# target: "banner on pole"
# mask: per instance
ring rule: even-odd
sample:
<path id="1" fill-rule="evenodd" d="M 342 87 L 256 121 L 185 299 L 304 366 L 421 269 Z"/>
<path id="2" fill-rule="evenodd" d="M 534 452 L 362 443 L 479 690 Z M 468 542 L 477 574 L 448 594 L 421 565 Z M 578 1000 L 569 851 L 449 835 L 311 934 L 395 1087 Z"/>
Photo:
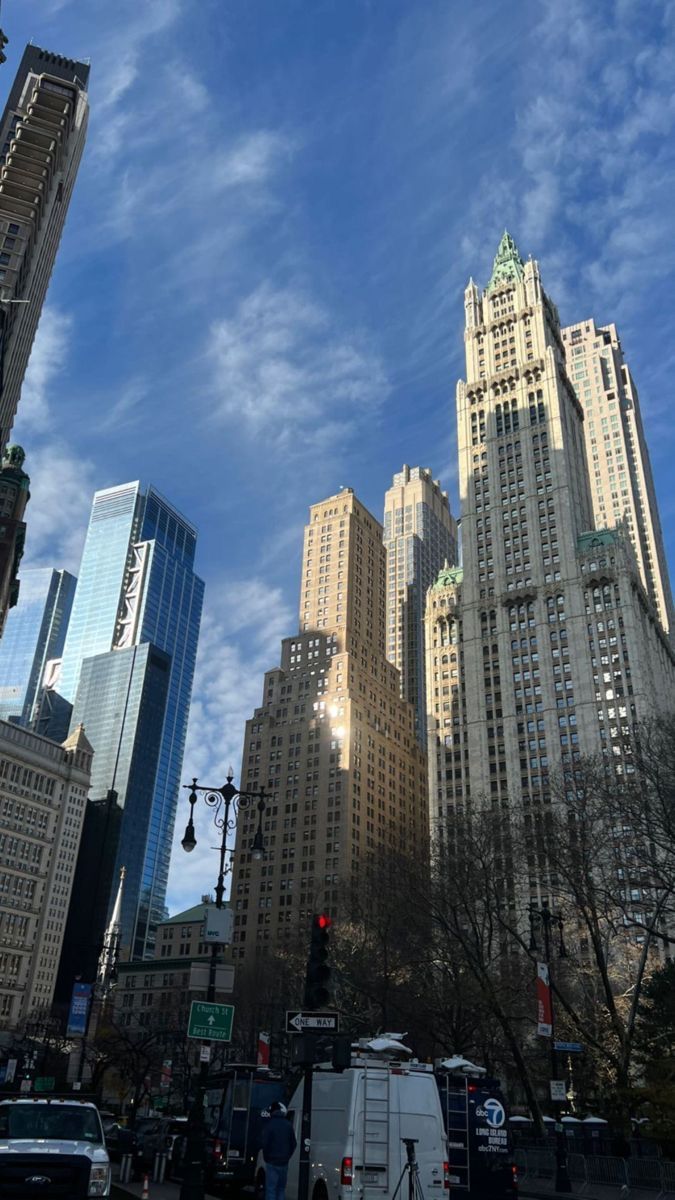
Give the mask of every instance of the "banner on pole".
<path id="1" fill-rule="evenodd" d="M 270 1059 L 270 1033 L 261 1031 L 258 1036 L 257 1065 L 260 1066 L 269 1067 Z"/>
<path id="2" fill-rule="evenodd" d="M 79 982 L 74 982 L 66 1032 L 67 1036 L 84 1036 L 86 1031 L 88 1013 L 92 992 L 92 984 Z"/>
<path id="3" fill-rule="evenodd" d="M 539 1036 L 552 1037 L 552 1007 L 549 968 L 547 963 L 537 963 L 537 999 L 538 1019 L 537 1032 Z"/>

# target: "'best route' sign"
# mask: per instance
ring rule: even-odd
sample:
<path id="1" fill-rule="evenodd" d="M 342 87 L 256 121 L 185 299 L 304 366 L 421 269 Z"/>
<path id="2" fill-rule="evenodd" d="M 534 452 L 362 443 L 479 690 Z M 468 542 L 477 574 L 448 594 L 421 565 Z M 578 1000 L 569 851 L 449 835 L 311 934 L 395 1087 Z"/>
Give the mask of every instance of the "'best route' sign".
<path id="1" fill-rule="evenodd" d="M 191 1038 L 227 1042 L 231 1041 L 234 1011 L 234 1006 L 220 1003 L 213 1003 L 198 1001 L 193 1001 L 191 1005 L 187 1036 Z"/>

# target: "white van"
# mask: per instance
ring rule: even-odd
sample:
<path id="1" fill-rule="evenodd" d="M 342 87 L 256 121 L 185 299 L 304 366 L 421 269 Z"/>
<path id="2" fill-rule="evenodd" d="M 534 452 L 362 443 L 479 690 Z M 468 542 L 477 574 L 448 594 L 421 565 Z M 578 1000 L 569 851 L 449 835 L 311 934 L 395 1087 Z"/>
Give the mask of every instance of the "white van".
<path id="1" fill-rule="evenodd" d="M 438 1090 L 431 1065 L 405 1062 L 358 1048 L 352 1057 L 352 1066 L 339 1073 L 328 1067 L 315 1067 L 313 1083 L 309 1200 L 392 1200 L 400 1180 L 397 1200 L 408 1200 L 408 1175 L 401 1179 L 408 1159 L 404 1139 L 417 1139 L 414 1148 L 419 1170 L 418 1200 L 443 1200 L 449 1185 L 447 1145 Z M 287 1200 L 297 1200 L 301 1128 L 302 1086 L 300 1082 L 287 1106 L 299 1144 L 290 1162 L 286 1192 Z M 259 1155 L 255 1192 L 260 1196 L 264 1188 L 264 1162 Z"/>

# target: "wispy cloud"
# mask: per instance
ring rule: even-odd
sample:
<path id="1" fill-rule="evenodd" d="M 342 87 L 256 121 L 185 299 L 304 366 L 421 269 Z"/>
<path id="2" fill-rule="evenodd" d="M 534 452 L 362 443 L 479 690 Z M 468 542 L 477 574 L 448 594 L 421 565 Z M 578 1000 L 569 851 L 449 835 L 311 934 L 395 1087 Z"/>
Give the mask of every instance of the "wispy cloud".
<path id="1" fill-rule="evenodd" d="M 208 352 L 213 364 L 213 418 L 239 423 L 254 436 L 264 431 L 267 441 L 292 452 L 344 447 L 345 440 L 373 418 L 389 391 L 383 363 L 360 332 L 337 330 L 327 310 L 302 291 L 291 287 L 280 289 L 264 283 L 244 299 L 231 317 L 219 320 L 212 325 Z M 300 433 L 302 444 L 295 440 Z"/>
<path id="2" fill-rule="evenodd" d="M 59 396 L 61 376 L 68 360 L 72 330 L 71 318 L 51 305 L 43 311 L 23 387 L 15 438 L 23 443 L 27 455 L 26 468 L 30 477 L 31 499 L 26 512 L 27 530 L 25 561 L 27 565 L 50 565 L 77 573 L 86 526 L 88 510 L 94 485 L 94 468 L 91 462 L 79 454 L 73 445 L 57 432 L 59 415 L 51 402 L 51 395 Z"/>
<path id="3" fill-rule="evenodd" d="M 278 664 L 281 638 L 292 634 L 297 627 L 297 618 L 285 602 L 281 590 L 259 578 L 231 582 L 224 580 L 209 586 L 202 625 L 184 764 L 185 778 L 195 773 L 202 782 L 220 786 L 225 782 L 230 764 L 234 771 L 235 783 L 239 783 L 245 722 L 262 703 L 263 673 Z M 183 792 L 177 815 L 170 878 L 169 906 L 174 910 L 186 907 L 212 888 L 217 872 L 217 859 L 211 848 L 217 839 L 209 814 L 204 808 L 196 813 L 197 847 L 188 859 L 180 845 L 187 818 L 187 807 Z"/>
<path id="4" fill-rule="evenodd" d="M 51 424 L 50 391 L 67 358 L 72 324 L 71 318 L 59 309 L 49 306 L 44 309 L 21 392 L 20 413 L 21 429 L 30 433 L 44 433 Z"/>

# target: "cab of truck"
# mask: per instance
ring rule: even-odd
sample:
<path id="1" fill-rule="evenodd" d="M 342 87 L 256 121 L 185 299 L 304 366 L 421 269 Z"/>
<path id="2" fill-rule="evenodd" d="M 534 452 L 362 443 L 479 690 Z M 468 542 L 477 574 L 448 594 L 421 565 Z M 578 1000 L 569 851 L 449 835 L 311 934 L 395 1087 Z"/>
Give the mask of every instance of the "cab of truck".
<path id="1" fill-rule="evenodd" d="M 14 1198 L 33 1197 L 39 1192 L 40 1196 L 68 1196 L 69 1200 L 110 1196 L 111 1177 L 109 1157 L 106 1148 L 101 1120 L 96 1106 L 88 1102 L 51 1097 L 47 1098 L 13 1098 L 0 1100 L 0 1195 Z"/>

